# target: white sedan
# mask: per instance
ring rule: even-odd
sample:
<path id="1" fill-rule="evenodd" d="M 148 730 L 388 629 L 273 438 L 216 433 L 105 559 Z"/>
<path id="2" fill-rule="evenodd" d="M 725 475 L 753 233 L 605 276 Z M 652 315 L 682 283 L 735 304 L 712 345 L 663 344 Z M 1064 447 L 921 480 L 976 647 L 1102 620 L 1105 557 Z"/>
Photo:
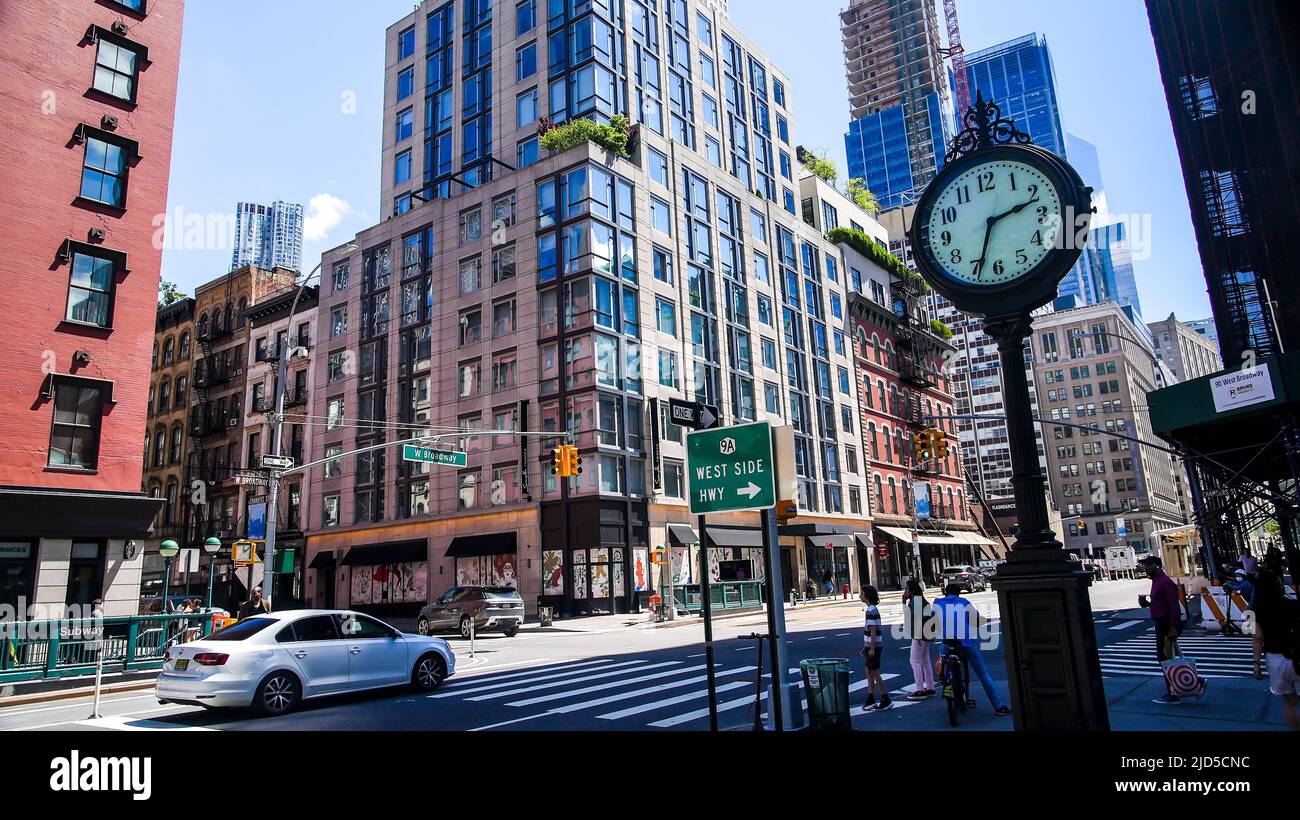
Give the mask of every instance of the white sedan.
<path id="1" fill-rule="evenodd" d="M 455 672 L 455 656 L 446 641 L 436 637 L 406 634 L 366 614 L 334 610 L 294 610 L 250 617 L 205 638 L 168 648 L 155 691 L 160 702 L 195 704 L 206 707 L 251 706 L 264 715 L 281 715 L 293 710 L 303 699 L 407 684 L 418 691 L 432 691 Z"/>

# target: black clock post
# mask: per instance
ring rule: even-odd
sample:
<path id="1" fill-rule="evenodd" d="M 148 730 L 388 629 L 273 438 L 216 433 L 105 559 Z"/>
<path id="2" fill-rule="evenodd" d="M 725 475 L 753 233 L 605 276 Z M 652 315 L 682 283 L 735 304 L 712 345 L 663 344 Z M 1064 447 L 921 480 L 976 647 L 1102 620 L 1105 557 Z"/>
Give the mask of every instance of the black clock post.
<path id="1" fill-rule="evenodd" d="M 985 316 L 984 332 L 998 343 L 1013 477 L 1012 481 L 1019 524 L 1016 541 L 992 580 L 998 595 L 1015 727 L 1019 730 L 1070 731 L 1110 729 L 1088 592 L 1089 576 L 1070 561 L 1050 526 L 1045 495 L 1046 481 L 1039 462 L 1024 356 L 1024 342 L 1031 334 L 1031 312 L 1054 298 L 1060 281 L 1081 254 L 1091 212 L 1090 190 L 1066 161 L 1036 146 L 981 95 L 964 118 L 965 129 L 956 136 L 944 168 L 921 196 L 909 233 L 918 267 L 930 284 L 962 311 Z M 945 270 L 929 243 L 931 217 L 935 215 L 937 199 L 948 184 L 972 168 L 991 161 L 1023 163 L 1046 177 L 1061 195 L 1063 221 L 1054 248 L 1030 270 L 1010 281 L 984 282 L 958 279 Z"/>

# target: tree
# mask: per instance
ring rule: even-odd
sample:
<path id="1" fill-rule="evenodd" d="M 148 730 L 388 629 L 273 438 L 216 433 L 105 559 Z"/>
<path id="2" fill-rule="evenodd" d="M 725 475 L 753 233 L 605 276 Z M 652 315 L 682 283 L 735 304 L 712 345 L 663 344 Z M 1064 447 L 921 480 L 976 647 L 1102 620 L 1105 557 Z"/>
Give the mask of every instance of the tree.
<path id="1" fill-rule="evenodd" d="M 160 309 L 176 302 L 186 297 L 174 283 L 166 280 L 161 280 L 159 285 L 158 306 Z"/>
<path id="2" fill-rule="evenodd" d="M 879 214 L 880 206 L 875 195 L 869 189 L 862 178 L 852 178 L 847 182 L 846 194 L 856 205 L 871 215 Z"/>
<path id="3" fill-rule="evenodd" d="M 834 164 L 823 155 L 818 155 L 806 150 L 799 157 L 802 164 L 813 174 L 830 184 L 834 185 L 838 177 L 838 171 Z"/>

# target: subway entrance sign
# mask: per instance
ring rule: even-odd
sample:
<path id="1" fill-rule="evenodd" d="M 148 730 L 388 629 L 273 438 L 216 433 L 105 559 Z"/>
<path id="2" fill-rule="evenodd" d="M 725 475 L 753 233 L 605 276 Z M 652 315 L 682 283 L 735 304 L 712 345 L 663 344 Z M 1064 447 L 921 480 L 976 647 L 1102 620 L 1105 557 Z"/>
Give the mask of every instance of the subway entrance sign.
<path id="1" fill-rule="evenodd" d="M 689 501 L 691 514 L 772 508 L 776 504 L 775 479 L 776 472 L 772 450 L 771 427 L 767 421 L 737 426 L 716 428 L 688 433 L 686 439 Z"/>
<path id="2" fill-rule="evenodd" d="M 403 459 L 407 461 L 421 462 L 461 467 L 467 466 L 467 452 L 440 449 L 411 444 L 406 444 L 403 448 Z"/>

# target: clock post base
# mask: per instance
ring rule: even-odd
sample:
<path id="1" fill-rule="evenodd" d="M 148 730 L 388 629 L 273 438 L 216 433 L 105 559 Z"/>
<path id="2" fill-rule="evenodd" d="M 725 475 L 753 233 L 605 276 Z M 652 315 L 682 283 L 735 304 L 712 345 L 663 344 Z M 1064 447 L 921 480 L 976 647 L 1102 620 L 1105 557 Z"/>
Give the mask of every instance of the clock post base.
<path id="1" fill-rule="evenodd" d="M 992 580 L 997 593 L 1015 728 L 1019 731 L 1106 731 L 1110 727 L 1088 592 L 1089 574 L 1071 568 L 1063 550 L 1058 547 L 1015 548 Z"/>

